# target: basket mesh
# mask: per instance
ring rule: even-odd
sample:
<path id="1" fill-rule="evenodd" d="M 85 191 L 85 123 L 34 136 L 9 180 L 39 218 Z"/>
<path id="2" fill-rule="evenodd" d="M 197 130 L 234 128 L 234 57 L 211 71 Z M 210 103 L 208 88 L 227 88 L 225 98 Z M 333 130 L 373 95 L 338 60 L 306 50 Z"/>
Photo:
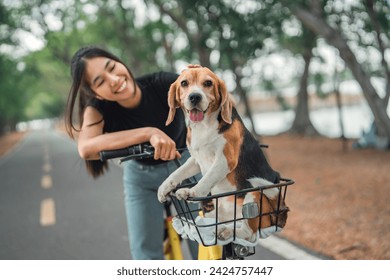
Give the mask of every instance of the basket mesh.
<path id="1" fill-rule="evenodd" d="M 195 229 L 203 246 L 208 246 L 217 245 L 218 241 L 218 229 L 223 225 L 228 225 L 233 228 L 233 242 L 237 240 L 236 233 L 236 229 L 242 220 L 249 218 L 252 219 L 258 219 L 259 228 L 258 229 L 259 237 L 262 238 L 264 234 L 263 229 L 268 226 L 272 227 L 277 231 L 282 229 L 286 222 L 288 208 L 285 204 L 286 195 L 288 186 L 294 183 L 291 179 L 281 179 L 281 182 L 276 184 L 242 190 L 203 197 L 188 198 L 187 200 L 178 200 L 173 193 L 171 199 L 177 213 L 176 218 L 179 219 L 183 227 Z M 219 216 L 219 212 L 221 201 L 229 195 L 234 202 L 234 209 L 232 209 L 231 217 L 226 220 L 222 220 Z M 254 194 L 258 199 L 255 204 L 255 211 L 252 205 L 243 206 L 239 204 L 248 193 Z M 207 213 L 214 209 L 215 214 L 211 222 L 205 223 L 199 223 L 198 215 L 204 216 L 208 217 Z M 206 243 L 202 233 L 204 229 L 210 229 L 215 235 L 212 243 Z M 271 201 L 266 195 L 268 190 L 277 191 L 277 195 Z M 242 214 L 241 208 L 246 210 Z M 188 183 L 187 185 L 182 187 L 189 187 Z"/>

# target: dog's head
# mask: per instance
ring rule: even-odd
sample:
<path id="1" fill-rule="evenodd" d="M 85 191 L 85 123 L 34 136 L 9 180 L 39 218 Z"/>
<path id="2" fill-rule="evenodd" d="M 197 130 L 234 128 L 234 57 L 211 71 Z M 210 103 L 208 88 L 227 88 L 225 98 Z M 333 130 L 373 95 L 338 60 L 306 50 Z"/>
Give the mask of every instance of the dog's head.
<path id="1" fill-rule="evenodd" d="M 217 75 L 207 68 L 199 65 L 189 65 L 187 69 L 183 70 L 178 78 L 170 87 L 168 95 L 168 104 L 170 109 L 166 125 L 168 125 L 173 121 L 177 107 L 181 107 L 185 111 L 188 117 L 191 122 L 201 122 L 209 115 L 214 112 L 221 112 L 222 119 L 227 123 L 231 124 L 232 102 L 226 89 L 226 85 Z"/>

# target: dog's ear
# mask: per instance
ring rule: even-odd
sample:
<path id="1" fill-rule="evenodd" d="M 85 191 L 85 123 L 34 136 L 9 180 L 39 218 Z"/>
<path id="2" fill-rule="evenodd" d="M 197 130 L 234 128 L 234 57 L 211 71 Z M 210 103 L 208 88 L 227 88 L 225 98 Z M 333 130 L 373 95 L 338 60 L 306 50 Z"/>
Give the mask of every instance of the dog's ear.
<path id="1" fill-rule="evenodd" d="M 179 93 L 180 87 L 177 86 L 177 81 L 175 81 L 175 82 L 171 84 L 168 94 L 168 100 L 169 112 L 168 117 L 166 121 L 166 126 L 167 126 L 173 121 L 176 111 L 177 108 L 180 107 L 180 101 L 178 100 L 179 96 L 178 97 Z"/>
<path id="2" fill-rule="evenodd" d="M 222 118 L 226 123 L 231 124 L 232 122 L 232 111 L 233 103 L 230 97 L 230 95 L 227 91 L 224 81 L 218 78 L 218 88 L 221 98 L 221 114 Z"/>

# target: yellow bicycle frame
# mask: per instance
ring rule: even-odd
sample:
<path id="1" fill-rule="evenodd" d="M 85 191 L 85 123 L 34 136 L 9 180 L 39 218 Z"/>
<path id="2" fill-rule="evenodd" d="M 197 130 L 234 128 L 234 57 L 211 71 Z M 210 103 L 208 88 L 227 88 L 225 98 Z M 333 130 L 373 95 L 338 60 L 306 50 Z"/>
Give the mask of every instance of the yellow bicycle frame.
<path id="1" fill-rule="evenodd" d="M 166 220 L 166 224 L 168 235 L 168 239 L 166 243 L 164 245 L 164 251 L 165 259 L 168 260 L 183 260 L 183 256 L 181 248 L 181 244 L 179 236 L 175 230 L 172 223 L 172 217 L 168 217 Z"/>
<path id="2" fill-rule="evenodd" d="M 180 238 L 173 226 L 172 217 L 168 217 L 166 220 L 166 225 L 168 236 L 168 238 L 164 244 L 164 254 L 166 260 L 184 260 L 183 256 L 181 246 Z M 222 246 L 218 245 L 212 246 L 204 246 L 201 244 L 199 244 L 198 253 L 198 260 L 221 260 L 222 258 L 223 250 Z M 199 214 L 202 215 L 202 213 Z"/>
<path id="3" fill-rule="evenodd" d="M 222 258 L 223 251 L 223 247 L 219 245 L 209 246 L 205 246 L 201 244 L 199 244 L 198 251 L 198 260 L 221 260 Z M 199 216 L 204 218 L 203 211 L 199 211 Z"/>
<path id="4" fill-rule="evenodd" d="M 204 246 L 201 244 L 199 244 L 198 255 L 198 260 L 221 260 L 222 258 L 222 254 L 223 250 L 222 246 L 218 245 L 212 246 Z"/>

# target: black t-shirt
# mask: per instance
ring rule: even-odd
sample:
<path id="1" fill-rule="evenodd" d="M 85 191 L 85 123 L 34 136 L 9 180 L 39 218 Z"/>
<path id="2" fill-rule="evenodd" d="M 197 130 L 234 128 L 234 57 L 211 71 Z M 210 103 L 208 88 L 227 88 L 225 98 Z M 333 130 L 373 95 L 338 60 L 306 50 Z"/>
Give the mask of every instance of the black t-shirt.
<path id="1" fill-rule="evenodd" d="M 112 132 L 138 128 L 145 127 L 155 127 L 161 130 L 174 140 L 177 148 L 184 148 L 186 145 L 186 129 L 184 115 L 182 110 L 177 110 L 173 122 L 168 126 L 165 125 L 169 112 L 168 99 L 168 93 L 170 85 L 177 79 L 178 75 L 173 73 L 162 72 L 145 75 L 135 79 L 137 84 L 141 90 L 141 103 L 135 108 L 130 109 L 120 106 L 117 102 L 95 99 L 89 104 L 94 107 L 103 115 L 104 121 L 103 132 Z M 157 164 L 165 161 L 156 161 L 153 158 L 141 160 L 143 164 Z"/>

